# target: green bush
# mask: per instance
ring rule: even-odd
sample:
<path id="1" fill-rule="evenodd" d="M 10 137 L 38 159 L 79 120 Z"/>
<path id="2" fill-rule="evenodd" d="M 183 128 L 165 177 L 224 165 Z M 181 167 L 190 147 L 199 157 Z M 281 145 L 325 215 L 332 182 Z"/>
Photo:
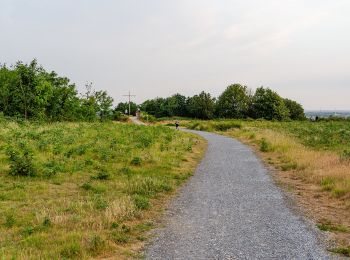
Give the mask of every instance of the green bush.
<path id="1" fill-rule="evenodd" d="M 129 118 L 121 112 L 119 111 L 115 111 L 113 114 L 112 119 L 115 121 L 125 122 L 128 121 Z"/>
<path id="2" fill-rule="evenodd" d="M 138 166 L 140 166 L 142 162 L 142 159 L 139 157 L 134 157 L 131 161 L 131 165 Z"/>
<path id="3" fill-rule="evenodd" d="M 13 148 L 8 148 L 7 153 L 9 160 L 10 166 L 10 170 L 9 174 L 13 176 L 35 176 L 36 172 L 35 168 L 33 164 L 33 157 L 30 150 L 25 146 L 21 146 L 23 147 L 17 149 Z"/>
<path id="4" fill-rule="evenodd" d="M 217 131 L 225 131 L 236 128 L 239 129 L 243 126 L 240 123 L 236 122 L 216 122 L 213 124 L 213 128 Z"/>
<path id="5" fill-rule="evenodd" d="M 272 148 L 270 143 L 264 138 L 261 140 L 260 147 L 260 151 L 265 152 L 273 151 L 272 150 Z"/>
<path id="6" fill-rule="evenodd" d="M 145 197 L 140 195 L 136 195 L 133 197 L 136 208 L 143 210 L 149 209 L 151 205 L 150 204 L 149 200 Z"/>

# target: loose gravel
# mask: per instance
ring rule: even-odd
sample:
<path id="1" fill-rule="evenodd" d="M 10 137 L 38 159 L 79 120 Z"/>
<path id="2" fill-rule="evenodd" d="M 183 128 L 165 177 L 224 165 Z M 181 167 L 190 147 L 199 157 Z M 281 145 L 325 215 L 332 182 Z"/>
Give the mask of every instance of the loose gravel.
<path id="1" fill-rule="evenodd" d="M 208 140 L 208 149 L 204 158 L 198 167 L 195 174 L 171 204 L 165 218 L 165 227 L 158 230 L 155 238 L 146 251 L 146 259 L 156 260 L 179 259 L 198 259 L 202 260 L 210 259 L 333 259 L 318 242 L 316 230 L 299 215 L 289 207 L 282 193 L 272 180 L 267 169 L 254 154 L 250 148 L 231 138 L 210 133 L 193 131 Z"/>

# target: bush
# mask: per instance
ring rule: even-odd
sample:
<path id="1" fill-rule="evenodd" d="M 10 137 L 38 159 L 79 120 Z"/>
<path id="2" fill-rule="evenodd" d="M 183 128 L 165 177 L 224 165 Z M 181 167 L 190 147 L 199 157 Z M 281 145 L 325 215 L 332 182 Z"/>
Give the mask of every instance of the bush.
<path id="1" fill-rule="evenodd" d="M 146 122 L 153 123 L 157 121 L 156 117 L 147 113 L 143 112 L 142 111 L 140 118 L 140 120 Z"/>
<path id="2" fill-rule="evenodd" d="M 131 160 L 131 164 L 135 166 L 140 166 L 142 162 L 142 159 L 139 157 L 135 157 Z"/>
<path id="3" fill-rule="evenodd" d="M 350 163 L 350 150 L 344 150 L 342 154 L 341 155 L 341 160 L 345 161 L 349 161 Z"/>
<path id="4" fill-rule="evenodd" d="M 151 205 L 150 204 L 149 200 L 145 197 L 140 195 L 136 195 L 133 197 L 136 208 L 143 210 L 149 209 Z"/>
<path id="5" fill-rule="evenodd" d="M 125 115 L 119 111 L 115 111 L 113 114 L 113 117 L 112 117 L 114 121 L 117 121 L 124 122 L 128 121 L 128 116 Z"/>
<path id="6" fill-rule="evenodd" d="M 239 123 L 237 122 L 217 122 L 213 124 L 213 128 L 217 131 L 225 131 L 235 128 L 239 129 L 243 126 Z"/>
<path id="7" fill-rule="evenodd" d="M 268 152 L 272 150 L 271 144 L 264 138 L 261 140 L 260 147 L 260 151 L 264 152 Z"/>
<path id="8" fill-rule="evenodd" d="M 7 154 L 9 157 L 10 166 L 10 170 L 9 174 L 13 176 L 35 176 L 36 172 L 35 168 L 33 164 L 33 157 L 30 151 L 24 146 L 22 146 L 22 150 L 18 149 L 10 148 L 7 150 Z"/>

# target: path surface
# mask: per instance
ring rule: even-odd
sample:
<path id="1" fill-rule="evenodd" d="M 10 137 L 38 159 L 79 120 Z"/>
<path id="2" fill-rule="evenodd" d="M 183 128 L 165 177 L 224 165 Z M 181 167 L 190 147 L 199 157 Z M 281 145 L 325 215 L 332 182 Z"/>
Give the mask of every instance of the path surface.
<path id="1" fill-rule="evenodd" d="M 329 259 L 330 257 L 317 242 L 316 231 L 303 221 L 302 217 L 289 208 L 280 190 L 274 184 L 267 170 L 248 147 L 231 138 L 204 132 L 196 132 L 208 140 L 208 152 L 198 167 L 195 174 L 172 203 L 168 212 L 165 217 L 165 227 L 157 231 L 157 236 L 146 251 L 146 258 L 166 260 L 175 259 L 197 259 L 201 260 L 210 259 Z"/>
<path id="2" fill-rule="evenodd" d="M 137 125 L 147 125 L 141 121 L 136 117 L 130 117 L 130 119 L 132 122 L 133 123 Z"/>

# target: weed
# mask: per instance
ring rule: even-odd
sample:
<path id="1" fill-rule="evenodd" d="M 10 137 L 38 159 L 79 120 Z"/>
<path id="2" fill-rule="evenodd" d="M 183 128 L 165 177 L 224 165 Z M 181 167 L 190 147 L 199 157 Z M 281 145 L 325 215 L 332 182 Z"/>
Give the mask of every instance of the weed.
<path id="1" fill-rule="evenodd" d="M 149 201 L 148 198 L 145 197 L 140 195 L 136 195 L 133 197 L 136 208 L 143 210 L 149 209 L 150 207 L 151 206 Z"/>
<path id="2" fill-rule="evenodd" d="M 267 152 L 272 151 L 272 148 L 270 143 L 264 138 L 263 138 L 260 143 L 260 151 L 263 152 Z"/>
<path id="3" fill-rule="evenodd" d="M 107 170 L 103 169 L 99 170 L 101 171 L 98 171 L 97 175 L 92 177 L 92 179 L 102 180 L 106 180 L 110 179 L 110 175 Z"/>
<path id="4" fill-rule="evenodd" d="M 131 165 L 138 166 L 140 166 L 142 162 L 142 159 L 139 157 L 134 157 L 131 161 Z"/>
<path id="5" fill-rule="evenodd" d="M 105 210 L 108 206 L 108 202 L 99 195 L 96 195 L 94 198 L 94 205 L 96 209 L 101 210 Z"/>
<path id="6" fill-rule="evenodd" d="M 124 244 L 128 243 L 129 239 L 129 238 L 125 233 L 117 232 L 119 231 L 115 231 L 111 233 L 111 237 L 112 241 L 113 241 L 118 244 Z"/>
<path id="7" fill-rule="evenodd" d="M 89 251 L 93 253 L 95 255 L 102 251 L 105 246 L 105 242 L 101 237 L 101 236 L 95 234 L 91 236 L 89 240 Z"/>
<path id="8" fill-rule="evenodd" d="M 13 148 L 8 148 L 7 153 L 9 157 L 10 166 L 10 170 L 9 174 L 13 176 L 34 176 L 36 175 L 36 171 L 33 164 L 33 157 L 31 152 L 27 147 L 23 146 L 22 145 L 22 149 L 17 150 Z"/>
<path id="9" fill-rule="evenodd" d="M 344 161 L 350 161 L 350 150 L 344 150 L 341 155 L 341 160 Z"/>
<path id="10" fill-rule="evenodd" d="M 147 177 L 142 179 L 140 178 L 135 179 L 131 182 L 129 182 L 129 186 L 128 191 L 130 194 L 134 194 L 148 196 L 152 196 L 160 192 L 165 191 L 171 191 L 172 189 L 171 185 L 163 181 L 153 178 Z"/>
<path id="11" fill-rule="evenodd" d="M 81 254 L 82 250 L 80 244 L 76 242 L 73 242 L 67 245 L 61 250 L 60 255 L 64 258 L 69 258 L 67 259 L 75 258 L 79 258 Z"/>
<path id="12" fill-rule="evenodd" d="M 119 223 L 115 222 L 114 221 L 111 225 L 112 230 L 113 229 L 117 229 L 119 227 Z"/>
<path id="13" fill-rule="evenodd" d="M 298 166 L 297 163 L 292 162 L 294 163 L 288 163 L 281 166 L 282 171 L 288 171 L 297 169 Z"/>
<path id="14" fill-rule="evenodd" d="M 43 224 L 44 227 L 49 227 L 53 224 L 52 223 L 49 217 L 46 216 L 44 219 Z"/>
<path id="15" fill-rule="evenodd" d="M 347 227 L 340 225 L 333 224 L 331 221 L 327 220 L 322 220 L 317 226 L 320 230 L 325 231 L 342 232 L 347 232 L 349 231 Z"/>
<path id="16" fill-rule="evenodd" d="M 350 247 L 338 247 L 340 248 L 336 248 L 329 250 L 334 253 L 341 254 L 347 257 L 350 257 Z"/>
<path id="17" fill-rule="evenodd" d="M 334 180 L 332 178 L 326 177 L 328 178 L 324 178 L 320 181 L 322 182 L 320 183 L 323 189 L 327 191 L 331 191 L 333 188 L 335 184 Z"/>
<path id="18" fill-rule="evenodd" d="M 6 216 L 5 221 L 5 227 L 10 228 L 14 226 L 15 224 L 15 219 L 13 214 L 10 214 Z"/>

